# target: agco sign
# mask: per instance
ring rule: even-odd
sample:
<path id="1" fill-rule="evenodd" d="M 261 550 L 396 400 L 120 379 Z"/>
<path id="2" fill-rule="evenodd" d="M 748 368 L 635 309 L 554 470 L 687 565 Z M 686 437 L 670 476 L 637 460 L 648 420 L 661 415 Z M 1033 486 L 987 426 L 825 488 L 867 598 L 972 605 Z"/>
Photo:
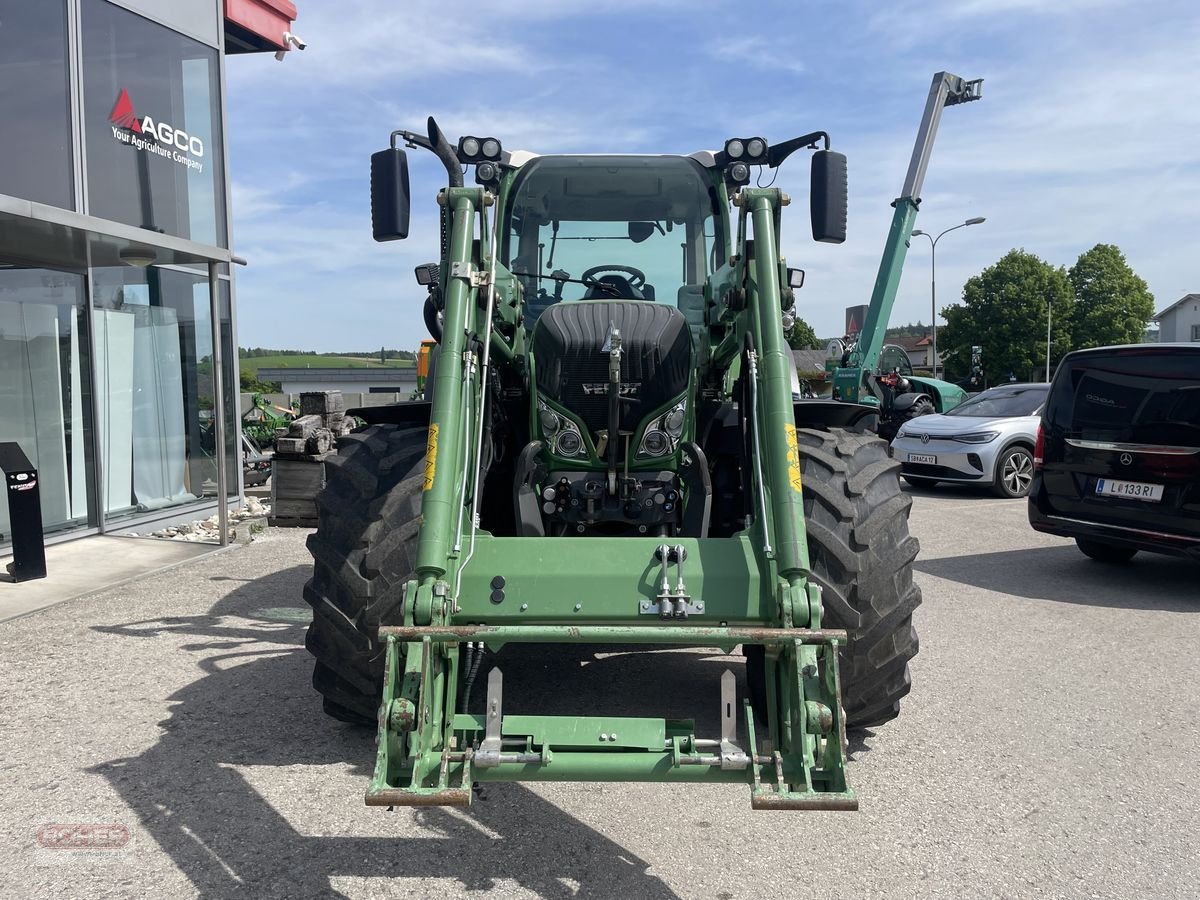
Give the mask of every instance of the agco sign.
<path id="1" fill-rule="evenodd" d="M 165 122 L 155 120 L 149 116 L 138 117 L 127 90 L 121 89 L 110 116 L 114 138 L 139 150 L 168 158 L 197 172 L 203 171 L 204 144 L 201 139 Z"/>

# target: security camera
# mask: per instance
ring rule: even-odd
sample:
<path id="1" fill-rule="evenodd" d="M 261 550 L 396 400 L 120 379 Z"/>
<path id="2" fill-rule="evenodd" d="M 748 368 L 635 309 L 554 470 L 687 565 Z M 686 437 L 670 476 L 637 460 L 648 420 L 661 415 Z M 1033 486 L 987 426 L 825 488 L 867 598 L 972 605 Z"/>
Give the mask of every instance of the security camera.
<path id="1" fill-rule="evenodd" d="M 301 50 L 307 49 L 307 42 L 291 32 L 285 32 L 283 36 L 283 40 L 284 48 L 275 52 L 275 57 L 277 61 L 282 61 L 291 47 Z"/>

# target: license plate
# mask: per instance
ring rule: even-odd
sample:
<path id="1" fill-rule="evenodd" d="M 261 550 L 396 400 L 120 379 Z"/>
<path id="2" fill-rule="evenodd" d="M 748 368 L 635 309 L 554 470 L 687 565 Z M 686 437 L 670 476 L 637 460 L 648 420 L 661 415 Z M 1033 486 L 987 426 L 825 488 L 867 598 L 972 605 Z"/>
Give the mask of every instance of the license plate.
<path id="1" fill-rule="evenodd" d="M 936 463 L 936 455 L 926 455 L 909 453 L 907 456 L 907 461 L 913 463 L 935 465 Z"/>
<path id="2" fill-rule="evenodd" d="M 1156 502 L 1162 499 L 1164 487 L 1160 485 L 1107 479 L 1098 479 L 1096 485 L 1096 495 L 1111 496 L 1152 502 Z"/>

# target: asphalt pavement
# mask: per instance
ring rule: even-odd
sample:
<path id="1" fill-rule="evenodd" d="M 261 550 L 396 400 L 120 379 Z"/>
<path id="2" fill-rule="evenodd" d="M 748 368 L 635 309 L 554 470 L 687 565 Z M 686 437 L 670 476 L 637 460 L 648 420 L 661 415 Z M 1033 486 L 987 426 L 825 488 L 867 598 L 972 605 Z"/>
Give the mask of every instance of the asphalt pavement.
<path id="1" fill-rule="evenodd" d="M 1023 503 L 949 489 L 914 491 L 912 526 L 922 544 L 917 576 L 924 593 L 913 690 L 898 721 L 855 739 L 849 776 L 862 801 L 859 813 L 753 813 L 747 787 L 598 784 L 493 785 L 469 811 L 367 809 L 361 799 L 373 761 L 373 734 L 326 719 L 309 687 L 310 665 L 296 611 L 309 562 L 302 531 L 270 529 L 251 545 L 208 556 L 174 570 L 0 624 L 0 676 L 7 687 L 0 731 L 4 800 L 0 814 L 0 897 L 616 897 L 623 898 L 904 897 L 1200 897 L 1200 704 L 1196 689 L 1200 639 L 1200 567 L 1141 554 L 1127 567 L 1109 568 L 1088 560 L 1068 542 L 1030 531 Z M 742 658 L 689 650 L 585 660 L 576 650 L 557 651 L 505 668 L 505 694 L 550 711 L 676 713 L 716 722 L 719 676 L 727 666 L 741 674 Z M 53 823 L 90 824 L 89 846 L 122 846 L 120 850 L 52 851 Z"/>

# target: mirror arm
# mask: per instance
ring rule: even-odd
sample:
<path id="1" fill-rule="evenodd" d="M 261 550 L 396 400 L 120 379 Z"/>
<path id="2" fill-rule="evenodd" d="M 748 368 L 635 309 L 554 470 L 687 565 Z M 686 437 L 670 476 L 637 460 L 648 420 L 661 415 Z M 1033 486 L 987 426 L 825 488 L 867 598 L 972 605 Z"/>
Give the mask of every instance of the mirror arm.
<path id="1" fill-rule="evenodd" d="M 795 151 L 802 148 L 817 149 L 816 144 L 818 140 L 823 140 L 825 150 L 830 149 L 830 137 L 825 131 L 816 131 L 800 137 L 794 138 L 772 146 L 768 149 L 768 166 L 772 168 L 778 167 Z"/>
<path id="2" fill-rule="evenodd" d="M 393 131 L 390 136 L 390 147 L 397 150 L 398 137 L 410 148 L 420 148 L 428 150 L 437 156 L 447 171 L 450 187 L 462 187 L 464 182 L 460 164 L 455 150 L 438 127 L 434 119 L 430 117 L 428 121 L 429 135 L 425 136 L 402 129 Z"/>

